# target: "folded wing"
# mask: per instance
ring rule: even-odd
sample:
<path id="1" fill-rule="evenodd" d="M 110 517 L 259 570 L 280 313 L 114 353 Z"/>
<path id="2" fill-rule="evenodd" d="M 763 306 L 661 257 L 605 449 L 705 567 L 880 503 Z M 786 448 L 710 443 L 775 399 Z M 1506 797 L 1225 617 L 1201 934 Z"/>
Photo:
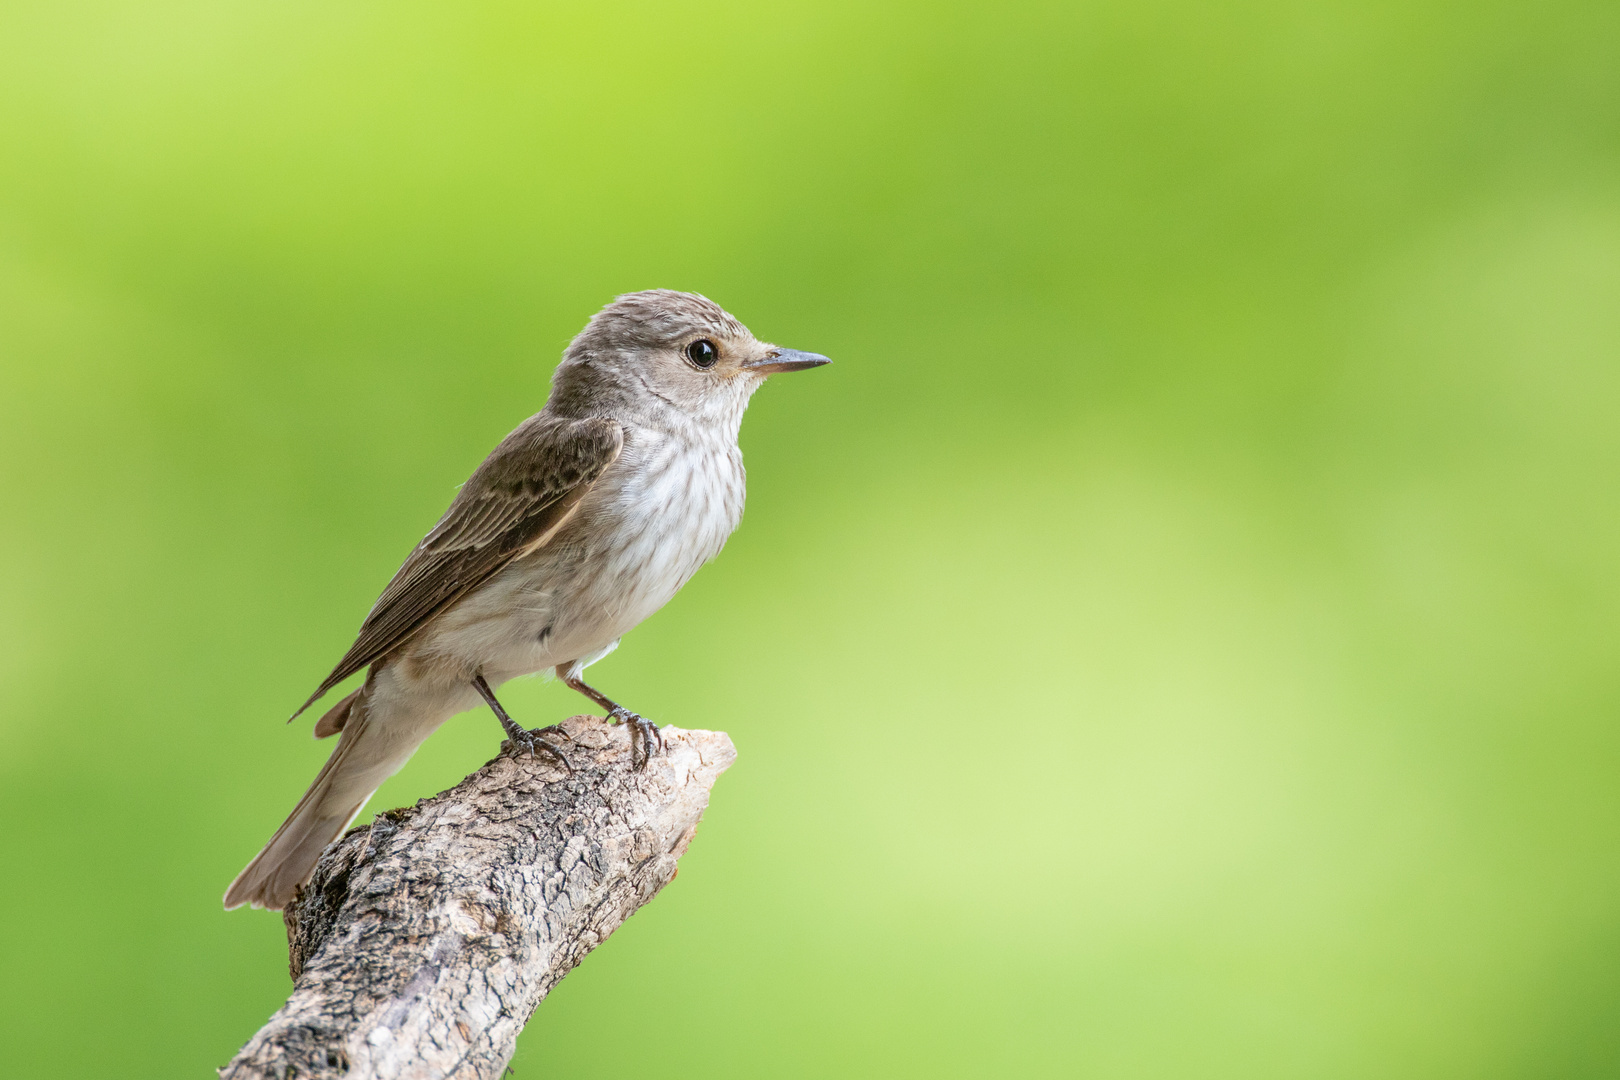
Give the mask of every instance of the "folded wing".
<path id="1" fill-rule="evenodd" d="M 621 452 L 624 437 L 618 423 L 610 418 L 564 419 L 541 413 L 518 427 L 492 453 L 465 484 L 441 520 L 410 555 L 382 593 L 361 628 L 356 641 L 295 717 L 343 680 L 400 647 L 435 616 L 518 557 L 546 544 L 569 518 L 585 494 Z"/>

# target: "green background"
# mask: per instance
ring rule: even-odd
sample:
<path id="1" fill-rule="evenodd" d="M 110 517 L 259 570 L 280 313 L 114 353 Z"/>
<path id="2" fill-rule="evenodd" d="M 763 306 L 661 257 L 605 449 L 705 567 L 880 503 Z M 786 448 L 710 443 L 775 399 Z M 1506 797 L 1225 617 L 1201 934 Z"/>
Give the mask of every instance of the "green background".
<path id="1" fill-rule="evenodd" d="M 835 366 L 765 387 L 743 427 L 752 485 L 747 521 L 717 562 L 594 671 L 598 685 L 663 723 L 728 730 L 739 748 L 677 882 L 586 961 L 536 1013 L 513 1062 L 520 1076 L 1620 1077 L 1620 4 L 1428 0 L 1096 0 L 1087 4 L 505 3 L 2 0 L 0 18 L 0 1069 L 8 1077 L 208 1076 L 288 991 L 279 917 L 219 908 L 221 890 L 289 809 L 329 749 L 281 722 L 339 656 L 379 588 L 493 443 L 541 404 L 560 347 L 614 293 L 661 285 L 710 294 L 768 340 L 832 355 Z M 396 806 L 449 785 L 496 751 L 495 721 L 476 713 L 451 721 L 370 806 Z M 580 708 L 576 695 L 535 680 L 508 691 L 518 718 L 546 724 Z"/>

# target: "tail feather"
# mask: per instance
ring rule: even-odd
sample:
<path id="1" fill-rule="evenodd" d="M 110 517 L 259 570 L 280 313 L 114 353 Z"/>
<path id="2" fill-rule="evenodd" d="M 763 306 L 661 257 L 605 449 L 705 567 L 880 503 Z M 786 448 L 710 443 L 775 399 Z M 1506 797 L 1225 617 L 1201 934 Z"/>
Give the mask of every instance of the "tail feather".
<path id="1" fill-rule="evenodd" d="M 364 806 L 363 801 L 352 807 L 347 814 L 305 817 L 297 822 L 294 828 L 283 831 L 241 872 L 225 894 L 224 906 L 228 910 L 248 904 L 256 908 L 280 910 L 291 900 L 300 886 L 307 880 L 325 847 L 342 834 Z"/>
<path id="2" fill-rule="evenodd" d="M 368 716 L 363 699 L 351 705 L 337 747 L 297 806 L 261 851 L 234 880 L 223 897 L 226 910 L 244 905 L 275 910 L 282 909 L 309 877 L 324 848 L 346 830 L 381 783 L 401 767 L 431 729 L 422 731 L 419 738 L 399 738 L 400 732 L 385 731 Z"/>
<path id="3" fill-rule="evenodd" d="M 342 731 L 347 722 L 353 706 L 366 687 L 362 686 L 344 697 L 317 721 L 313 730 L 314 737 L 318 739 L 326 738 Z"/>

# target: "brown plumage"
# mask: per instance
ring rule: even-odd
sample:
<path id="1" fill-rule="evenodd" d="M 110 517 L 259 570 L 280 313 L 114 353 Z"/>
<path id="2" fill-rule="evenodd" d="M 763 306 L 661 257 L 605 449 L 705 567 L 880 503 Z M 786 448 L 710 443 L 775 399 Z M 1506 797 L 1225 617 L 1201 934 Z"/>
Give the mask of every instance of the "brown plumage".
<path id="1" fill-rule="evenodd" d="M 341 682 L 396 649 L 432 617 L 519 556 L 545 542 L 567 521 L 590 486 L 621 451 L 624 436 L 616 421 L 604 418 L 569 420 L 541 413 L 526 421 L 504 439 L 464 485 L 441 520 L 410 555 L 386 587 L 365 620 L 354 644 L 291 720 Z M 341 729 L 341 721 L 334 722 L 327 734 Z"/>
<path id="2" fill-rule="evenodd" d="M 307 877 L 324 846 L 341 833 L 381 783 L 448 717 L 487 700 L 513 743 L 535 750 L 545 744 L 506 717 L 491 689 L 514 677 L 550 669 L 637 731 L 642 762 L 653 749 L 657 728 L 582 682 L 582 670 L 614 649 L 622 635 L 664 604 L 724 543 L 741 518 L 745 480 L 736 436 L 748 399 L 769 374 L 824 365 L 826 358 L 760 343 L 738 321 L 703 296 L 656 290 L 621 297 L 597 314 L 566 350 L 545 408 L 513 431 L 472 475 L 441 519 L 408 557 L 367 616 L 355 642 L 298 713 L 355 673 L 370 668 L 362 685 L 329 709 L 315 724 L 316 737 L 341 735 L 332 755 L 287 820 L 227 890 L 225 904 L 281 908 Z"/>

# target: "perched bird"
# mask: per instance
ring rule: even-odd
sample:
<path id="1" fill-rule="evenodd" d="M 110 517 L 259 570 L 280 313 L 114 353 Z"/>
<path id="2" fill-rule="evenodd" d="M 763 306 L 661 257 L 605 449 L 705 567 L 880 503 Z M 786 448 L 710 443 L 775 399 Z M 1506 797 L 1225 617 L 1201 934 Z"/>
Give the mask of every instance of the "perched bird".
<path id="1" fill-rule="evenodd" d="M 508 435 L 481 465 L 383 591 L 360 629 L 358 639 L 295 717 L 346 678 L 370 667 L 363 684 L 326 712 L 314 726 L 317 738 L 342 732 L 334 752 L 287 820 L 228 888 L 223 903 L 281 909 L 308 878 L 322 850 L 346 829 L 375 791 L 447 718 L 486 702 L 514 745 L 561 757 L 542 735 L 514 724 L 493 694 L 508 679 L 547 670 L 632 727 L 632 764 L 640 769 L 661 744 L 656 727 L 583 682 L 584 669 L 616 648 L 622 635 L 663 606 L 721 548 L 743 514 L 745 475 L 737 436 L 746 404 L 768 375 L 826 365 L 828 358 L 761 343 L 735 318 L 701 295 L 653 289 L 618 297 L 594 316 L 563 353 L 546 406 Z"/>

